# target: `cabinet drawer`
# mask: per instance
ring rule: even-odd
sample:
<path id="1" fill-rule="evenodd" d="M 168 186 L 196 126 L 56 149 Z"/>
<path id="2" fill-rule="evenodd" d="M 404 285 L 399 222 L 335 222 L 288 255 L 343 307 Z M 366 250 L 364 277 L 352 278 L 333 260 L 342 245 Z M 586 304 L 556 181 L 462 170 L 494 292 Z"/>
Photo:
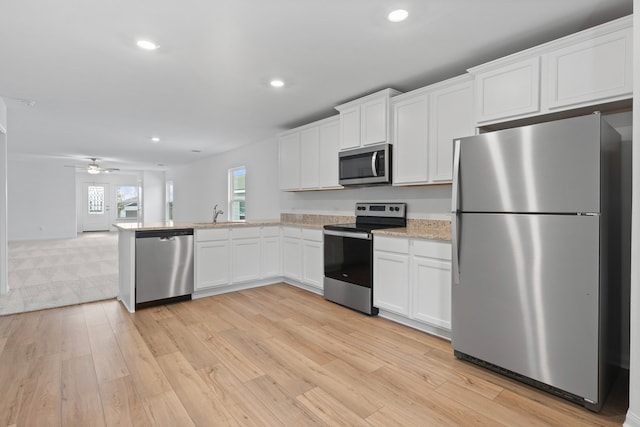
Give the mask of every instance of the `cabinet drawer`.
<path id="1" fill-rule="evenodd" d="M 229 238 L 229 228 L 217 228 L 215 229 L 204 229 L 196 230 L 196 241 L 201 242 L 199 241 L 221 240 L 225 240 Z"/>
<path id="2" fill-rule="evenodd" d="M 405 254 L 409 254 L 409 239 L 403 238 L 397 238 L 378 236 L 374 236 L 374 246 L 375 250 L 380 250 L 389 252 L 393 252 Z"/>
<path id="3" fill-rule="evenodd" d="M 298 240 L 301 236 L 301 232 L 300 228 L 292 227 L 284 227 L 283 230 L 283 236 L 285 237 L 298 238 Z"/>
<path id="4" fill-rule="evenodd" d="M 233 239 L 242 238 L 260 238 L 260 228 L 256 227 L 235 227 L 231 229 L 231 235 Z"/>
<path id="5" fill-rule="evenodd" d="M 311 229 L 303 228 L 302 231 L 302 238 L 305 240 L 309 240 L 318 242 L 322 242 L 323 240 L 323 234 L 322 230 L 315 229 Z"/>
<path id="6" fill-rule="evenodd" d="M 263 227 L 262 232 L 262 236 L 265 237 L 279 237 L 280 235 L 280 227 L 278 226 L 271 226 L 269 227 Z"/>
<path id="7" fill-rule="evenodd" d="M 445 242 L 417 239 L 413 241 L 413 254 L 417 256 L 447 260 L 451 260 L 451 245 L 449 242 Z"/>

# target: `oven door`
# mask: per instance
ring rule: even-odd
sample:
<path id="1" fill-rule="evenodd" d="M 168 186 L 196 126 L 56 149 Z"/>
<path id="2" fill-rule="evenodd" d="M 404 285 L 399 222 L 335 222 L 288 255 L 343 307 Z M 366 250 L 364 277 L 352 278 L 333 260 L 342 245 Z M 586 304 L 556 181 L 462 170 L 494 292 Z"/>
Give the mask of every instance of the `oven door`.
<path id="1" fill-rule="evenodd" d="M 324 275 L 329 278 L 372 289 L 373 253 L 372 234 L 365 232 L 349 232 L 324 229 Z"/>

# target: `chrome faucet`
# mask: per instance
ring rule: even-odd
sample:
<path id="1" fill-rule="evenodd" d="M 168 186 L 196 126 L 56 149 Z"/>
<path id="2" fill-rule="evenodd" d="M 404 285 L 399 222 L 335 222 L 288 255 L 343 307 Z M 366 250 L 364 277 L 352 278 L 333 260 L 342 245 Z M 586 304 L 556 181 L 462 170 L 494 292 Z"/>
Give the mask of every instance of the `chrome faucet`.
<path id="1" fill-rule="evenodd" d="M 224 214 L 225 213 L 221 210 L 218 210 L 218 206 L 217 203 L 214 207 L 213 214 L 213 222 L 215 223 L 217 222 L 217 218 L 220 214 Z"/>

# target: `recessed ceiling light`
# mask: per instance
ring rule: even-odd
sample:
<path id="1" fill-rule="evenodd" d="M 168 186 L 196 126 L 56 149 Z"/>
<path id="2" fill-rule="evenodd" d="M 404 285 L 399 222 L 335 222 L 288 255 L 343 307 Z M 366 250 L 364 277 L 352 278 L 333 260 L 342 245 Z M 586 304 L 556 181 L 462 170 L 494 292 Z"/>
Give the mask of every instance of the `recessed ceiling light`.
<path id="1" fill-rule="evenodd" d="M 270 81 L 270 85 L 275 88 L 280 88 L 284 86 L 285 84 L 283 80 L 278 79 L 274 79 Z"/>
<path id="2" fill-rule="evenodd" d="M 158 137 L 151 137 L 150 140 L 155 143 L 159 142 L 160 140 L 160 138 Z"/>
<path id="3" fill-rule="evenodd" d="M 408 13 L 407 11 L 402 9 L 398 9 L 393 11 L 389 13 L 388 18 L 389 21 L 394 22 L 399 22 L 403 21 L 408 17 Z"/>
<path id="4" fill-rule="evenodd" d="M 155 50 L 159 48 L 159 45 L 151 41 L 147 40 L 138 40 L 136 43 L 139 48 L 146 50 Z"/>
<path id="5" fill-rule="evenodd" d="M 199 153 L 202 151 L 200 150 L 193 149 L 192 151 L 191 149 L 191 152 L 195 153 Z"/>

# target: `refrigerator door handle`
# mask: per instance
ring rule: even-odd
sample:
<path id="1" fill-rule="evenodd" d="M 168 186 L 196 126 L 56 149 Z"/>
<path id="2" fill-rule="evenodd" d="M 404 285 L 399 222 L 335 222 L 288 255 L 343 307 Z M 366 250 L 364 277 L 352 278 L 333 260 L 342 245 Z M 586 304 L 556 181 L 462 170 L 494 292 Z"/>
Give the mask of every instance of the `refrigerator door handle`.
<path id="1" fill-rule="evenodd" d="M 459 277 L 460 273 L 459 266 L 459 252 L 458 229 L 459 225 L 458 210 L 459 207 L 458 202 L 459 184 L 460 144 L 460 140 L 454 140 L 454 149 L 452 193 L 452 205 L 451 209 L 452 213 L 451 220 L 452 261 L 452 285 L 458 285 L 460 280 Z"/>

